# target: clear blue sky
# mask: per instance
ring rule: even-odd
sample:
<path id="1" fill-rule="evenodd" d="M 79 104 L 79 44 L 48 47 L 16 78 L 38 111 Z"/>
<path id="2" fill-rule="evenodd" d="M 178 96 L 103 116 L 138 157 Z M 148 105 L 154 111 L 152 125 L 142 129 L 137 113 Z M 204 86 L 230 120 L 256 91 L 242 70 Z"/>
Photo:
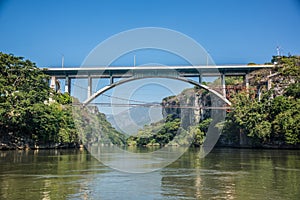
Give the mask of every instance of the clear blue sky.
<path id="1" fill-rule="evenodd" d="M 149 1 L 137 0 L 89 0 L 85 1 L 63 0 L 0 0 L 0 51 L 26 57 L 42 67 L 53 66 L 59 66 L 61 61 L 61 54 L 65 54 L 65 66 L 75 65 L 79 66 L 83 61 L 86 55 L 100 42 L 113 35 L 126 30 L 141 27 L 162 27 L 172 29 L 183 33 L 193 38 L 207 50 L 217 64 L 230 63 L 244 63 L 253 62 L 262 63 L 270 61 L 272 55 L 276 55 L 276 45 L 281 46 L 283 53 L 300 54 L 300 0 L 204 0 L 153 0 Z"/>

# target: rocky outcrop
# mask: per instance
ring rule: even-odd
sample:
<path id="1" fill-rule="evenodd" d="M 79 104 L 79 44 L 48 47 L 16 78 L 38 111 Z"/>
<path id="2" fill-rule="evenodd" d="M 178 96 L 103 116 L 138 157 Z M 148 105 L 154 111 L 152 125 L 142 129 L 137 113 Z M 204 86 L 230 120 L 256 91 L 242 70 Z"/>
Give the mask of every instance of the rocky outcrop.
<path id="1" fill-rule="evenodd" d="M 175 115 L 176 117 L 181 119 L 181 127 L 186 129 L 190 126 L 197 125 L 199 122 L 212 116 L 216 116 L 219 112 L 210 108 L 213 107 L 223 106 L 225 104 L 218 97 L 210 93 L 204 89 L 198 88 L 193 88 L 191 89 L 187 89 L 182 92 L 176 96 L 171 96 L 166 98 L 162 100 L 163 111 L 163 115 L 165 119 L 167 115 Z"/>

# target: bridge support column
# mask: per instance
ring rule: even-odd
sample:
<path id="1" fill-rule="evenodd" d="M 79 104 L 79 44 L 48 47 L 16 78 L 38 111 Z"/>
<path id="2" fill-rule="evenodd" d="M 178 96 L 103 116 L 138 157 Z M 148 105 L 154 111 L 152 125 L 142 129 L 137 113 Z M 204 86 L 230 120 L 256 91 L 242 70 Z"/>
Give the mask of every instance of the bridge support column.
<path id="1" fill-rule="evenodd" d="M 66 76 L 65 81 L 65 92 L 66 92 L 70 94 L 71 89 L 70 84 L 71 80 L 70 80 L 69 76 Z"/>
<path id="2" fill-rule="evenodd" d="M 91 95 L 92 97 L 92 79 L 90 75 L 88 77 L 88 88 L 87 89 L 88 93 L 87 97 L 88 95 L 88 99 Z"/>
<path id="3" fill-rule="evenodd" d="M 113 78 L 112 74 L 111 76 L 110 74 L 110 85 L 114 83 Z"/>
<path id="4" fill-rule="evenodd" d="M 249 93 L 249 76 L 250 75 L 246 74 L 244 80 L 245 78 L 245 82 L 246 92 Z"/>
<path id="5" fill-rule="evenodd" d="M 257 88 L 257 94 L 258 100 L 260 103 L 261 99 L 261 86 L 260 84 Z"/>
<path id="6" fill-rule="evenodd" d="M 269 78 L 267 81 L 267 90 L 269 91 L 271 88 L 272 84 L 272 80 Z"/>
<path id="7" fill-rule="evenodd" d="M 221 78 L 222 92 L 223 96 L 226 98 L 226 92 L 225 77 L 225 73 L 223 73 L 221 74 Z"/>
<path id="8" fill-rule="evenodd" d="M 199 82 L 201 85 L 203 77 L 201 73 L 199 76 Z"/>
<path id="9" fill-rule="evenodd" d="M 50 89 L 51 87 L 54 91 L 56 88 L 56 77 L 54 76 L 52 76 L 50 82 Z"/>

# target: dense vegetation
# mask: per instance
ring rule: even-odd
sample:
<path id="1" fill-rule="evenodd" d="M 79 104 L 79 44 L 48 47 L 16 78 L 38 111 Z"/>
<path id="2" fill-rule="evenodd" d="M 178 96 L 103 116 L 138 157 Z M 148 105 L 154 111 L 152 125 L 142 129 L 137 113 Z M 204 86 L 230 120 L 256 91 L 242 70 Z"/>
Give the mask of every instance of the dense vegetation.
<path id="1" fill-rule="evenodd" d="M 195 126 L 191 126 L 186 129 L 180 126 L 182 120 L 177 116 L 171 114 L 167 116 L 166 120 L 154 123 L 148 126 L 146 126 L 141 130 L 140 130 L 136 136 L 130 136 L 127 141 L 128 145 L 133 146 L 154 146 L 175 145 L 175 146 L 182 145 L 188 145 L 192 144 L 195 146 L 199 146 L 203 143 L 205 135 L 211 119 L 207 119 Z"/>
<path id="2" fill-rule="evenodd" d="M 300 93 L 300 57 L 296 56 L 291 56 L 287 57 L 274 57 L 273 62 L 277 63 L 275 69 L 271 72 L 274 76 L 271 77 L 272 83 L 271 91 L 264 90 L 262 97 L 259 100 L 253 90 L 242 92 L 234 96 L 231 100 L 234 108 L 227 116 L 222 138 L 225 142 L 233 145 L 242 144 L 242 145 L 257 146 L 269 145 L 280 146 L 288 144 L 293 145 L 300 144 L 300 101 L 299 97 Z M 266 77 L 266 73 L 262 70 L 254 73 L 254 84 L 261 84 L 261 81 Z"/>
<path id="3" fill-rule="evenodd" d="M 37 68 L 35 64 L 28 60 L 25 60 L 21 57 L 5 54 L 0 52 L 0 140 L 0 148 L 18 148 L 42 146 L 46 147 L 64 145 L 75 145 L 81 142 L 79 136 L 85 137 L 79 133 L 75 125 L 71 105 L 72 99 L 67 93 L 63 94 L 57 93 L 50 89 L 48 83 L 49 77 L 43 73 L 41 69 Z M 120 141 L 114 138 L 116 134 L 111 126 L 107 126 L 105 116 L 99 113 L 96 117 L 102 129 L 107 131 L 112 134 L 113 142 L 120 143 Z M 87 121 L 83 118 L 80 118 L 81 121 Z"/>
<path id="4" fill-rule="evenodd" d="M 81 142 L 87 145 L 100 144 L 104 144 L 109 145 L 114 144 L 121 145 L 125 144 L 126 140 L 124 134 L 120 133 L 115 129 L 112 126 L 106 119 L 105 114 L 101 113 L 96 106 L 85 107 L 79 106 L 73 106 L 73 118 L 76 125 L 77 130 L 79 138 L 80 138 Z M 73 101 L 75 102 L 78 100 L 74 99 Z"/>
<path id="5" fill-rule="evenodd" d="M 58 94 L 51 91 L 48 85 L 48 77 L 31 62 L 20 57 L 0 53 L 0 95 L 0 130 L 1 136 L 0 138 L 3 143 L 10 142 L 17 146 L 22 146 L 35 140 L 36 144 L 50 142 L 73 142 L 77 141 L 77 137 L 75 133 L 75 128 L 72 119 L 69 106 L 66 105 L 70 102 L 70 97 L 67 95 Z"/>

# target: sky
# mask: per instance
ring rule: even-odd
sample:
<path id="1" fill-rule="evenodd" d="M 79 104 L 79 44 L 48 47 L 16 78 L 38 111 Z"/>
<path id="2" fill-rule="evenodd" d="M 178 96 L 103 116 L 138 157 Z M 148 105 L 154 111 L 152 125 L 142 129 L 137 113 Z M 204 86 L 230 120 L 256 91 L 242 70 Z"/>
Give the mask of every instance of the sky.
<path id="1" fill-rule="evenodd" d="M 175 30 L 192 38 L 206 49 L 216 64 L 245 64 L 250 62 L 261 63 L 269 62 L 273 56 L 277 54 L 276 47 L 279 46 L 282 54 L 300 54 L 300 0 L 207 0 L 153 0 L 149 1 L 137 0 L 28 0 L 0 0 L 0 51 L 24 57 L 33 61 L 40 67 L 60 66 L 62 57 L 64 55 L 64 65 L 68 67 L 81 65 L 91 50 L 108 38 L 121 32 L 132 29 L 146 27 L 160 27 Z M 182 64 L 171 56 L 166 56 L 164 63 L 169 64 Z M 132 60 L 121 59 L 118 65 L 132 65 Z M 143 56 L 136 57 L 137 65 L 145 64 Z"/>

